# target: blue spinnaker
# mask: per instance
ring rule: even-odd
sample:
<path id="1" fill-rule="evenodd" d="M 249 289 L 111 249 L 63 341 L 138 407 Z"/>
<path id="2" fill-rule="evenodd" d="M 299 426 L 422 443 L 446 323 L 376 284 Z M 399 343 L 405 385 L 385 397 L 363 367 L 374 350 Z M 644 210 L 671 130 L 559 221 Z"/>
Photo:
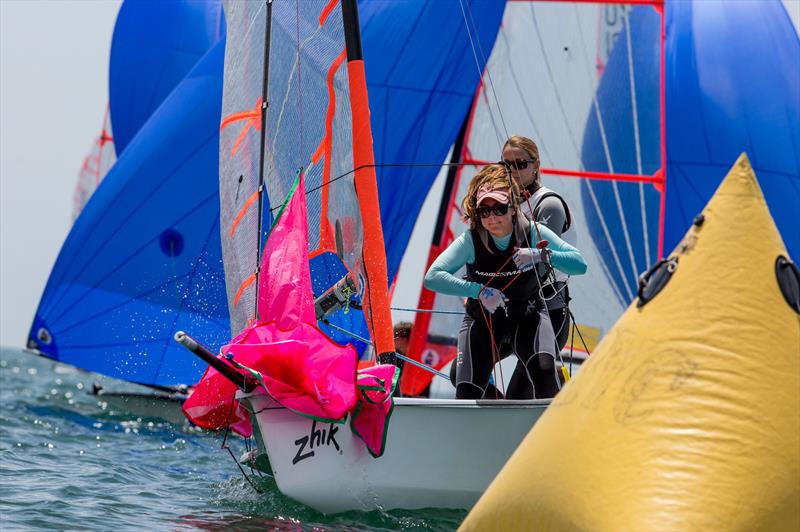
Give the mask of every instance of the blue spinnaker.
<path id="1" fill-rule="evenodd" d="M 797 209 L 800 204 L 800 40 L 782 3 L 753 0 L 741 0 L 736 2 L 672 1 L 667 4 L 666 79 L 667 145 L 667 181 L 665 251 L 669 252 L 680 240 L 696 215 L 700 212 L 740 153 L 746 152 L 757 176 L 769 208 L 791 257 L 800 259 L 800 226 Z"/>
<path id="2" fill-rule="evenodd" d="M 116 152 L 119 156 L 144 123 L 215 42 L 224 37 L 225 25 L 220 0 L 180 0 L 160 1 L 126 0 L 121 6 L 113 32 L 109 69 L 109 100 Z"/>
<path id="3" fill-rule="evenodd" d="M 401 166 L 419 163 L 436 165 L 444 161 L 467 115 L 487 59 L 497 35 L 505 6 L 503 2 L 472 0 L 464 3 L 448 2 L 361 0 L 359 6 L 370 107 L 375 159 L 389 283 L 395 278 L 425 198 L 441 166 Z M 339 313 L 330 318 L 333 324 L 366 338 L 369 333 L 361 312 L 354 311 L 347 314 Z M 326 259 L 327 268 L 318 267 L 324 262 L 321 258 L 312 262 L 312 280 L 316 288 L 330 286 L 340 275 Z M 321 328 L 336 341 L 355 343 L 360 353 L 364 345 L 347 334 L 321 324 Z"/>
<path id="4" fill-rule="evenodd" d="M 203 58 L 143 126 L 87 204 L 64 243 L 41 300 L 29 337 L 29 344 L 51 358 L 92 371 L 138 383 L 167 386 L 196 383 L 206 366 L 172 340 L 175 330 L 187 330 L 214 351 L 230 338 L 221 254 L 217 173 L 224 45 L 222 40 Z"/>
<path id="5" fill-rule="evenodd" d="M 660 72 L 660 34 L 661 16 L 650 6 L 633 7 L 627 17 L 630 22 L 630 49 L 624 24 L 606 64 L 596 94 L 597 108 L 590 108 L 583 141 L 582 160 L 585 170 L 651 176 L 661 167 Z M 624 309 L 636 293 L 638 276 L 657 260 L 659 220 L 659 192 L 650 184 L 581 180 L 581 191 L 591 236 L 603 259 L 602 265 L 614 288 L 614 293 Z M 635 101 L 632 97 L 632 84 L 635 88 Z M 602 127 L 598 117 L 602 117 Z"/>
<path id="6" fill-rule="evenodd" d="M 165 101 L 138 132 L 135 121 L 146 120 L 152 109 L 140 111 L 129 123 L 136 136 L 74 226 L 55 265 L 30 332 L 29 342 L 49 357 L 87 369 L 134 382 L 159 385 L 191 384 L 198 380 L 204 366 L 172 342 L 173 331 L 184 328 L 213 351 L 230 337 L 219 237 L 217 168 L 223 46 L 219 43 Z M 393 3 L 367 0 L 361 2 L 366 64 L 375 63 L 376 72 L 367 71 L 378 164 L 442 161 L 466 114 L 480 74 L 458 10 L 441 19 L 441 5 L 419 2 Z M 383 220 L 391 278 L 397 269 L 424 197 L 439 168 L 380 168 Z M 477 1 L 470 3 L 482 44 L 488 51 L 498 29 L 503 5 Z M 332 320 L 350 331 L 367 337 L 367 328 L 356 310 Z M 314 289 L 321 291 L 345 272 L 338 272 L 329 279 L 314 279 Z M 354 342 L 354 338 L 344 333 L 329 331 L 339 341 Z M 448 49 L 448 54 L 428 54 L 430 49 Z M 317 268 L 328 276 L 332 267 Z M 432 25 L 448 31 L 428 31 Z"/>
<path id="7" fill-rule="evenodd" d="M 484 67 L 497 35 L 505 7 L 505 2 L 482 0 L 459 2 L 438 1 L 434 2 L 417 1 L 363 0 L 359 4 L 376 164 L 424 163 L 437 164 L 443 162 L 467 115 Z M 441 167 L 377 167 L 381 212 L 390 284 L 396 274 L 419 212 L 432 183 Z"/>

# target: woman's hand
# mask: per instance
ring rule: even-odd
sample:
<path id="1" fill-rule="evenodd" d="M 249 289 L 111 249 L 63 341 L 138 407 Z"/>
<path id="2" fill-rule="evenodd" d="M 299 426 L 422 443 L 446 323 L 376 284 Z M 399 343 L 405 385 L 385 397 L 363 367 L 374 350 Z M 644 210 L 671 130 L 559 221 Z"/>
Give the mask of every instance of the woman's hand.
<path id="1" fill-rule="evenodd" d="M 513 256 L 513 261 L 520 270 L 525 271 L 532 269 L 537 263 L 541 262 L 541 251 L 536 248 L 519 248 Z"/>
<path id="2" fill-rule="evenodd" d="M 500 307 L 505 307 L 508 300 L 500 290 L 488 287 L 483 287 L 479 294 L 478 299 L 490 314 L 492 314 Z"/>

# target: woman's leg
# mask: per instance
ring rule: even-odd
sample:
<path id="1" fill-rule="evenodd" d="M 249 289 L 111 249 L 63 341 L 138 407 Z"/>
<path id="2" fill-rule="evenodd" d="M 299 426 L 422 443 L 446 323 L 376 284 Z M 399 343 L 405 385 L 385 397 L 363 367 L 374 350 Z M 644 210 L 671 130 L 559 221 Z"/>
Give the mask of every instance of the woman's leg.
<path id="1" fill-rule="evenodd" d="M 519 360 L 518 367 L 521 366 L 519 373 L 515 370 L 507 395 L 509 399 L 553 398 L 560 388 L 555 363 L 555 358 L 549 354 L 537 354 L 533 352 L 535 335 L 539 325 L 539 319 L 538 314 L 528 315 L 517 327 L 514 337 L 514 348 Z"/>
<path id="2" fill-rule="evenodd" d="M 456 389 L 456 399 L 481 399 L 487 386 L 492 367 L 492 348 L 491 337 L 487 325 L 475 320 L 467 314 L 462 322 L 458 338 L 458 353 L 451 369 L 451 379 Z"/>

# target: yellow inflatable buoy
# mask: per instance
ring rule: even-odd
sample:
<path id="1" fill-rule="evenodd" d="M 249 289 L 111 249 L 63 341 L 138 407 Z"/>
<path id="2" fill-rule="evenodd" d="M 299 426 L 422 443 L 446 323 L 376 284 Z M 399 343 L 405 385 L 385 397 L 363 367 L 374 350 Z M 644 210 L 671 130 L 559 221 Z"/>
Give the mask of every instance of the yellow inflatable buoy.
<path id="1" fill-rule="evenodd" d="M 779 283 L 775 267 L 787 253 L 746 156 L 742 154 L 698 219 L 671 256 L 671 276 L 660 291 L 630 306 L 574 378 L 562 390 L 466 518 L 459 530 L 598 530 L 646 531 L 651 530 L 800 530 L 800 315 L 791 306 L 792 281 L 786 296 Z"/>

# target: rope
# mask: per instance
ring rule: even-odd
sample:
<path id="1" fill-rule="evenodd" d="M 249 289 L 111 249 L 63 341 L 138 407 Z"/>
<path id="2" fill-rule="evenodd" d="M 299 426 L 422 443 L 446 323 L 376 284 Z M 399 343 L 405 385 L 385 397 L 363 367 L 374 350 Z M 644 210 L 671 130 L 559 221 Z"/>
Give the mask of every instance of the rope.
<path id="1" fill-rule="evenodd" d="M 461 311 L 449 311 L 433 310 L 414 308 L 390 307 L 391 310 L 421 313 L 438 314 L 461 315 L 465 314 Z"/>
<path id="2" fill-rule="evenodd" d="M 449 381 L 450 377 L 442 372 L 441 372 L 430 366 L 417 361 L 395 351 L 395 356 L 400 359 L 422 369 L 442 378 Z M 357 334 L 340 327 L 331 323 L 327 320 L 323 320 L 325 324 L 334 329 L 348 335 L 369 345 L 373 345 L 371 341 Z"/>
<path id="3" fill-rule="evenodd" d="M 364 168 L 381 168 L 404 167 L 446 167 L 455 166 L 459 167 L 464 166 L 479 166 L 483 163 L 471 162 L 445 162 L 441 163 L 397 163 L 377 164 L 361 165 L 340 175 L 330 179 L 320 185 L 316 186 L 304 191 L 306 196 L 323 188 L 330 185 L 334 182 L 351 175 Z M 269 211 L 274 212 L 280 209 L 281 205 L 275 207 L 271 207 Z"/>
<path id="4" fill-rule="evenodd" d="M 230 425 L 237 403 L 236 399 L 231 402 L 231 407 L 226 425 L 221 448 L 227 450 L 231 457 L 234 461 L 245 479 L 257 493 L 262 494 L 262 492 L 252 481 L 246 473 L 228 445 L 227 444 L 227 440 L 230 433 Z"/>

